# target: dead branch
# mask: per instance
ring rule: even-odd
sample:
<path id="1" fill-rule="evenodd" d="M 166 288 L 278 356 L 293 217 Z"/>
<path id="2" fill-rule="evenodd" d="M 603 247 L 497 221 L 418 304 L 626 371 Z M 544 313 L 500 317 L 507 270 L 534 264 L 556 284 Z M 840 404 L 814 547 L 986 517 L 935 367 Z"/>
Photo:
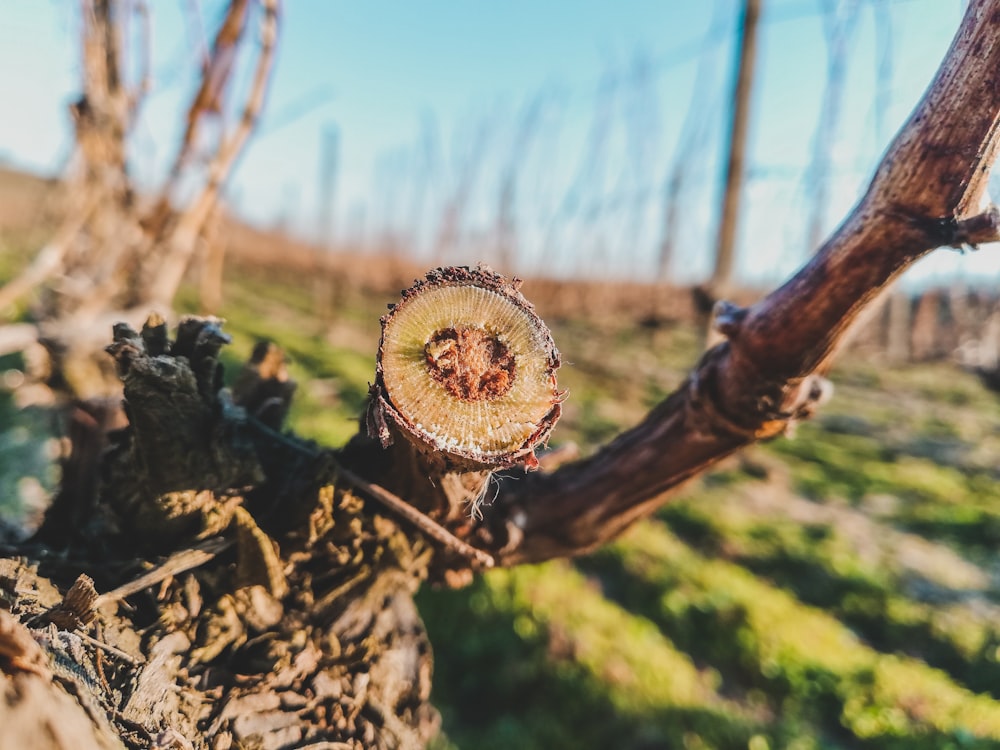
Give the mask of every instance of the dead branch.
<path id="1" fill-rule="evenodd" d="M 208 540 L 194 547 L 177 552 L 152 570 L 108 592 L 98 595 L 92 603 L 91 608 L 95 611 L 106 603 L 120 601 L 164 581 L 201 565 L 212 560 L 220 553 L 232 545 L 233 541 L 217 537 Z"/>
<path id="2" fill-rule="evenodd" d="M 211 55 L 205 55 L 201 83 L 188 109 L 185 130 L 170 172 L 171 178 L 164 190 L 164 196 L 169 195 L 181 174 L 185 164 L 192 156 L 203 119 L 209 115 L 222 115 L 224 94 L 232 76 L 238 45 L 246 27 L 250 6 L 249 0 L 234 0 L 228 6 L 213 43 Z"/>
<path id="3" fill-rule="evenodd" d="M 227 2 L 225 18 L 189 111 L 187 129 L 161 199 L 147 212 L 133 193 L 126 155 L 138 108 L 148 86 L 149 17 L 144 3 L 126 4 L 122 0 L 85 0 L 83 5 L 83 93 L 72 109 L 77 139 L 73 170 L 65 184 L 69 203 L 65 219 L 52 241 L 37 256 L 25 272 L 0 289 L 0 311 L 42 286 L 47 292 L 31 310 L 51 361 L 52 383 L 65 385 L 73 396 L 86 398 L 120 388 L 115 380 L 103 377 L 107 370 L 93 360 L 103 336 L 99 331 L 107 317 L 137 322 L 153 309 L 167 310 L 198 248 L 211 244 L 219 194 L 256 124 L 273 68 L 278 23 L 278 0 L 263 0 L 258 6 L 245 0 Z M 207 115 L 221 113 L 228 82 L 234 77 L 239 48 L 245 42 L 244 28 L 255 14 L 260 15 L 260 43 L 255 68 L 238 123 L 227 133 L 221 135 L 216 151 L 197 176 L 191 155 L 198 139 L 198 129 Z M 123 52 L 129 45 L 126 10 L 133 10 L 138 22 L 139 59 L 128 69 Z M 194 200 L 178 208 L 170 203 L 171 191 L 178 180 L 197 177 Z M 216 278 L 220 273 L 221 253 L 214 253 L 212 268 Z M 88 372 L 87 379 L 64 377 L 65 372 Z M 89 339 L 82 331 L 91 328 L 101 339 Z"/>
<path id="4" fill-rule="evenodd" d="M 910 264 L 934 248 L 972 241 L 983 242 L 1000 240 L 997 210 L 988 206 L 986 187 L 1000 141 L 1000 0 L 971 1 L 964 20 L 933 83 L 885 155 L 864 198 L 808 264 L 788 282 L 747 311 L 728 311 L 720 327 L 729 340 L 707 352 L 685 383 L 637 425 L 590 458 L 550 474 L 533 474 L 505 484 L 479 535 L 492 541 L 499 564 L 510 565 L 581 553 L 612 538 L 637 519 L 648 515 L 666 501 L 668 492 L 742 446 L 782 434 L 794 421 L 807 416 L 827 391 L 821 378 L 855 320 Z"/>
<path id="5" fill-rule="evenodd" d="M 16 277 L 0 288 L 0 315 L 8 307 L 49 279 L 62 271 L 67 254 L 78 237 L 80 232 L 107 196 L 103 190 L 92 190 L 83 197 L 82 204 L 65 220 L 55 235 L 45 246 L 41 248 L 30 265 Z"/>
<path id="6" fill-rule="evenodd" d="M 253 78 L 240 120 L 233 132 L 223 139 L 208 168 L 208 177 L 201 191 L 179 219 L 158 269 L 151 277 L 148 298 L 155 304 L 166 304 L 172 300 L 193 255 L 198 237 L 212 213 L 222 188 L 244 147 L 257 121 L 264 102 L 273 66 L 277 38 L 278 0 L 263 0 L 260 34 L 260 48 Z M 207 110 L 218 109 L 222 86 L 229 75 L 238 35 L 229 22 L 238 5 L 246 5 L 245 0 L 231 3 L 229 15 L 217 37 L 212 59 L 198 95 L 192 105 L 188 131 L 176 167 L 182 167 L 185 152 L 189 148 L 188 137 L 194 139 L 196 121 Z"/>

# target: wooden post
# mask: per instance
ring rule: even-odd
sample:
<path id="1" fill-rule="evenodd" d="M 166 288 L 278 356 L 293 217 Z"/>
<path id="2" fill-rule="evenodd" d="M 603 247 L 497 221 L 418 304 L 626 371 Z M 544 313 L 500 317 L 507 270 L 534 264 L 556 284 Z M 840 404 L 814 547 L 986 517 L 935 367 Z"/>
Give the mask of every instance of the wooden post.
<path id="1" fill-rule="evenodd" d="M 735 246 L 744 173 L 746 143 L 756 52 L 757 25 L 760 12 L 761 0 L 745 0 L 740 23 L 741 32 L 739 50 L 734 78 L 732 119 L 730 124 L 728 164 L 717 239 L 715 263 L 710 286 L 717 290 L 731 281 L 733 271 Z"/>

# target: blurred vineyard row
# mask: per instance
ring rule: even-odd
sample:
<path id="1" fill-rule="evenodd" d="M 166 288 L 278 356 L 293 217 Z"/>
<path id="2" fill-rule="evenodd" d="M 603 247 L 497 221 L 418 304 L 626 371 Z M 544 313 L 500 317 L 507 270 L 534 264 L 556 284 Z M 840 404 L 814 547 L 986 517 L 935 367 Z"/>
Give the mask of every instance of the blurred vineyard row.
<path id="1" fill-rule="evenodd" d="M 946 362 L 887 367 L 878 358 L 848 353 L 833 373 L 835 400 L 793 437 L 749 450 L 689 486 L 653 520 L 640 524 L 619 541 L 583 559 L 486 574 L 465 590 L 423 590 L 419 601 L 436 653 L 435 700 L 445 717 L 439 748 L 650 748 L 1000 748 L 1000 532 L 1000 403 L 977 379 Z M 373 371 L 379 317 L 392 297 L 350 280 L 335 284 L 329 310 L 318 316 L 304 269 L 283 272 L 246 260 L 229 265 L 221 313 L 235 339 L 228 352 L 230 376 L 258 338 L 273 337 L 289 351 L 300 388 L 291 422 L 297 430 L 326 444 L 339 445 L 354 432 Z M 575 317 L 560 309 L 547 316 L 565 361 L 559 383 L 571 392 L 553 444 L 574 440 L 587 451 L 629 425 L 679 384 L 698 355 L 700 336 L 692 322 L 642 326 L 647 310 L 609 309 Z M 1 396 L 0 516 L 14 516 L 27 488 L 49 487 L 54 480 L 46 447 L 31 438 L 45 412 L 15 412 L 8 396 Z M 8 232 L 0 240 L 0 284 L 26 259 L 34 237 Z M 0 373 L 10 380 L 23 363 L 11 356 L 0 360 Z M 183 302 L 193 311 L 199 303 L 193 288 Z M 377 276 L 380 266 L 370 261 L 364 272 Z M 385 265 L 385 276 L 410 272 Z"/>

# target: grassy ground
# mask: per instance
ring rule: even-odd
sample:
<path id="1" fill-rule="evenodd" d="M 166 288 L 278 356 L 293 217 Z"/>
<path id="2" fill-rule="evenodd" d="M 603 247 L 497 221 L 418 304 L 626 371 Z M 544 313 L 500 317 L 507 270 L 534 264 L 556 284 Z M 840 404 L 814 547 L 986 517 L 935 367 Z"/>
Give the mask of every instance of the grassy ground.
<path id="1" fill-rule="evenodd" d="M 1000 748 L 1000 522 L 1000 402 L 973 378 L 944 363 L 886 369 L 871 358 L 847 355 L 832 376 L 838 393 L 819 418 L 801 427 L 795 437 L 755 447 L 687 487 L 655 517 L 588 558 L 491 573 L 462 591 L 422 591 L 419 602 L 436 651 L 435 699 L 445 718 L 440 748 L 750 748 Z M 379 317 L 388 301 L 344 284 L 333 320 L 317 321 L 309 289 L 298 279 L 243 268 L 227 285 L 224 315 L 235 340 L 228 356 L 235 366 L 259 337 L 273 337 L 288 349 L 301 388 L 291 423 L 301 432 L 328 444 L 340 444 L 354 432 L 374 366 Z M 698 354 L 698 332 L 684 325 L 650 334 L 623 316 L 613 320 L 558 320 L 552 327 L 565 361 L 559 383 L 571 391 L 554 443 L 572 440 L 589 450 L 635 420 L 679 383 Z M 25 460 L 7 440 L 0 444 L 0 463 Z M 16 419 L 8 404 L 0 405 L 4 425 Z"/>

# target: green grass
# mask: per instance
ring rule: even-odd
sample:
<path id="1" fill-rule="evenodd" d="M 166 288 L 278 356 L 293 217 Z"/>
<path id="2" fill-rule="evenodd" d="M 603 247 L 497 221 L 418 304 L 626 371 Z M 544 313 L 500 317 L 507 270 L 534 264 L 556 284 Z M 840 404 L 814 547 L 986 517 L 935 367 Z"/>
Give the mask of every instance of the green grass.
<path id="1" fill-rule="evenodd" d="M 776 516 L 740 512 L 739 496 L 710 505 L 684 500 L 668 507 L 660 514 L 675 533 L 705 555 L 735 562 L 754 574 L 785 589 L 803 603 L 820 608 L 839 619 L 871 645 L 887 653 L 900 652 L 917 657 L 948 672 L 957 683 L 1000 698 L 1000 666 L 996 649 L 1000 641 L 1000 624 L 995 621 L 986 596 L 970 601 L 976 591 L 960 589 L 951 601 L 926 602 L 908 591 L 908 579 L 914 575 L 892 559 L 892 548 L 866 554 L 865 545 L 832 522 L 799 523 Z M 952 593 L 941 581 L 935 587 L 940 598 Z M 970 581 L 957 581 L 968 586 Z"/>
<path id="2" fill-rule="evenodd" d="M 801 429 L 799 439 L 775 442 L 770 449 L 785 459 L 793 474 L 796 489 L 805 496 L 820 501 L 840 499 L 856 504 L 871 496 L 890 494 L 900 502 L 893 517 L 899 526 L 964 547 L 976 547 L 986 554 L 1000 544 L 1000 486 L 993 470 L 944 464 L 927 457 L 908 455 L 907 449 L 917 441 L 912 440 L 903 445 L 893 443 L 888 435 L 882 441 L 875 437 L 824 431 L 819 425 L 807 425 Z"/>
<path id="3" fill-rule="evenodd" d="M 650 617 L 681 647 L 720 670 L 737 685 L 766 691 L 777 712 L 832 736 L 844 730 L 857 740 L 874 740 L 892 747 L 898 737 L 901 746 L 939 748 L 955 742 L 985 747 L 1000 744 L 1000 703 L 956 685 L 947 675 L 913 658 L 876 651 L 830 614 L 804 604 L 740 566 L 698 554 L 659 524 L 643 523 L 623 539 L 593 556 L 586 566 L 607 576 L 612 596 L 625 607 Z"/>
<path id="4" fill-rule="evenodd" d="M 446 655 L 439 652 L 435 699 L 444 711 L 449 739 L 461 747 L 492 748 L 614 747 L 619 748 L 699 746 L 704 747 L 745 747 L 752 738 L 766 731 L 763 721 L 715 692 L 716 673 L 699 670 L 688 656 L 678 651 L 654 624 L 606 599 L 602 592 L 564 562 L 490 573 L 465 592 L 423 592 L 420 603 L 433 639 L 448 646 Z"/>

